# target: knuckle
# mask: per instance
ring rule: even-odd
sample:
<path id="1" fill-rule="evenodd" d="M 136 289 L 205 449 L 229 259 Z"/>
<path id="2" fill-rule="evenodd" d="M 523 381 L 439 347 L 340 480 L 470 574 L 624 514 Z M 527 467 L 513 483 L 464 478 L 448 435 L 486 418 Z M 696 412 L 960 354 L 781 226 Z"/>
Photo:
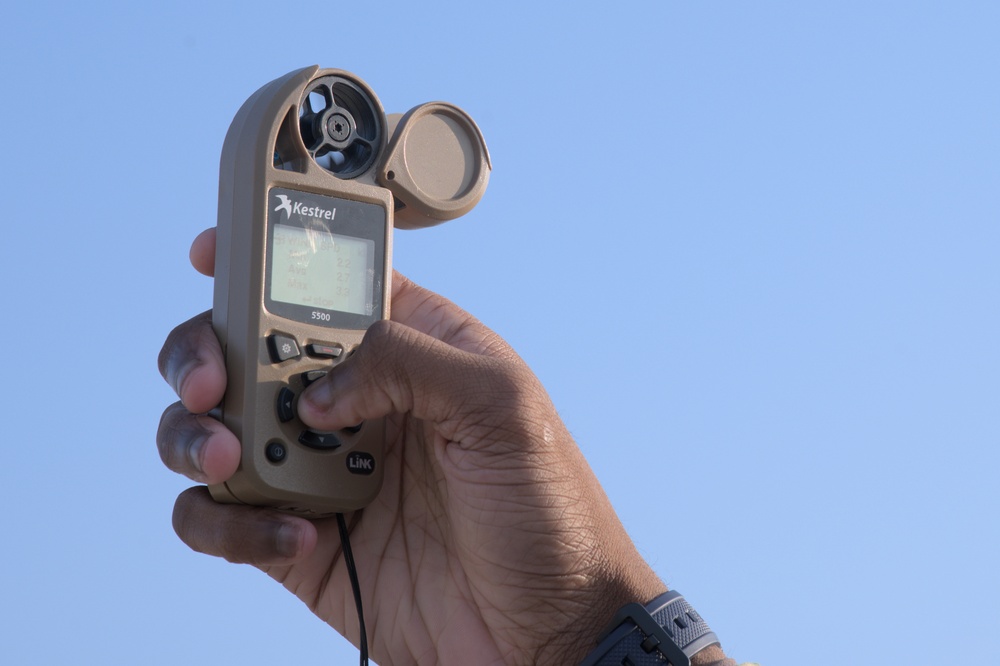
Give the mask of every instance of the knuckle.
<path id="1" fill-rule="evenodd" d="M 261 510 L 250 507 L 237 507 L 217 505 L 209 496 L 206 487 L 198 486 L 183 491 L 176 500 L 172 516 L 172 523 L 175 533 L 188 547 L 197 552 L 219 557 L 233 563 L 256 563 L 266 561 L 273 556 L 267 546 L 267 530 L 259 515 Z"/>
<path id="2" fill-rule="evenodd" d="M 211 311 L 206 311 L 175 327 L 168 335 L 159 353 L 157 361 L 159 370 L 162 376 L 166 378 L 171 361 L 178 349 L 190 348 L 188 341 L 193 330 L 197 331 L 206 325 L 210 325 Z"/>
<path id="3" fill-rule="evenodd" d="M 170 470 L 201 480 L 201 472 L 196 466 L 192 455 L 198 453 L 198 444 L 206 439 L 211 433 L 178 401 L 168 407 L 161 417 L 156 437 L 157 449 L 163 463 Z"/>
<path id="4" fill-rule="evenodd" d="M 362 349 L 366 349 L 380 352 L 392 346 L 393 342 L 399 335 L 401 331 L 401 325 L 390 320 L 379 320 L 369 327 L 364 336 L 362 345 Z"/>
<path id="5" fill-rule="evenodd" d="M 180 432 L 179 422 L 187 412 L 181 403 L 177 402 L 169 406 L 163 413 L 160 420 L 156 436 L 157 448 L 162 461 L 169 469 L 177 471 L 177 464 L 176 441 Z"/>
<path id="6" fill-rule="evenodd" d="M 184 382 L 184 377 L 195 367 L 203 365 L 213 356 L 218 344 L 211 322 L 211 312 L 205 312 L 178 326 L 169 334 L 158 356 L 157 364 L 160 374 L 175 391 L 179 393 Z"/>
<path id="7" fill-rule="evenodd" d="M 476 402 L 486 402 L 490 407 L 489 425 L 526 437 L 537 432 L 539 423 L 551 420 L 555 415 L 551 402 L 535 375 L 517 358 L 483 357 L 480 377 L 482 392 Z"/>
<path id="8" fill-rule="evenodd" d="M 172 516 L 172 525 L 175 532 L 182 541 L 191 548 L 199 552 L 204 552 L 197 548 L 195 540 L 192 538 L 191 517 L 195 497 L 201 489 L 197 487 L 189 488 L 178 495 L 174 505 Z"/>

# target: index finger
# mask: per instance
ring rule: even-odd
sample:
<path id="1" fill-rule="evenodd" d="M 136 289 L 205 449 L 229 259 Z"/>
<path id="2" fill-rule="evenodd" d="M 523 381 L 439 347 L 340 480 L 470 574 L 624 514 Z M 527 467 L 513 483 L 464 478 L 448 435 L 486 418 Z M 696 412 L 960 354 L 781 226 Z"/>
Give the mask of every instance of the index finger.
<path id="1" fill-rule="evenodd" d="M 216 228 L 209 228 L 200 233 L 192 243 L 189 253 L 189 257 L 193 267 L 199 272 L 210 277 L 214 276 L 214 271 L 216 244 Z"/>

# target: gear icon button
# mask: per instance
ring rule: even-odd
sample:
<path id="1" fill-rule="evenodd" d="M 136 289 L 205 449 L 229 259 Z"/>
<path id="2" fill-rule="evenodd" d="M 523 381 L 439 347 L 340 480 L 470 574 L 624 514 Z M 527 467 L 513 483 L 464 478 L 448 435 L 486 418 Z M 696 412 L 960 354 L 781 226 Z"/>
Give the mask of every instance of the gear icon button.
<path id="1" fill-rule="evenodd" d="M 279 333 L 274 333 L 267 338 L 268 348 L 272 362 L 279 363 L 291 359 L 296 358 L 300 356 L 300 350 L 297 341 L 291 336 Z"/>

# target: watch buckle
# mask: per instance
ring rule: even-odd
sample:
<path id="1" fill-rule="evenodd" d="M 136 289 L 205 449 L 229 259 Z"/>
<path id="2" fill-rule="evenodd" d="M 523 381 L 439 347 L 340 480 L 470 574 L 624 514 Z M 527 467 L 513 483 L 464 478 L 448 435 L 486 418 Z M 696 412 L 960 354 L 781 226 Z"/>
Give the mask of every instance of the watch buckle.
<path id="1" fill-rule="evenodd" d="M 668 632 L 662 628 L 643 606 L 637 603 L 631 603 L 620 609 L 614 617 L 602 639 L 627 620 L 633 623 L 645 637 L 641 644 L 642 649 L 648 653 L 652 653 L 655 649 L 672 666 L 690 666 L 690 659 L 674 641 Z"/>

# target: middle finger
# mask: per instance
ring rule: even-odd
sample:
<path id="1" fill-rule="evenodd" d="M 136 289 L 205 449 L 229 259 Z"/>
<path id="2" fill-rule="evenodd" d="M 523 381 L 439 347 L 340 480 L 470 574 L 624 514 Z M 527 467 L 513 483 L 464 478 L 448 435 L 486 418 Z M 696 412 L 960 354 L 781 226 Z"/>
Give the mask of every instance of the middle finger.
<path id="1" fill-rule="evenodd" d="M 238 440 L 222 423 L 208 416 L 192 414 L 178 401 L 166 409 L 161 418 L 156 438 L 158 450 L 165 465 L 173 471 L 184 475 L 193 480 L 209 484 L 222 482 L 230 478 L 236 470 L 240 460 L 241 450 Z"/>

